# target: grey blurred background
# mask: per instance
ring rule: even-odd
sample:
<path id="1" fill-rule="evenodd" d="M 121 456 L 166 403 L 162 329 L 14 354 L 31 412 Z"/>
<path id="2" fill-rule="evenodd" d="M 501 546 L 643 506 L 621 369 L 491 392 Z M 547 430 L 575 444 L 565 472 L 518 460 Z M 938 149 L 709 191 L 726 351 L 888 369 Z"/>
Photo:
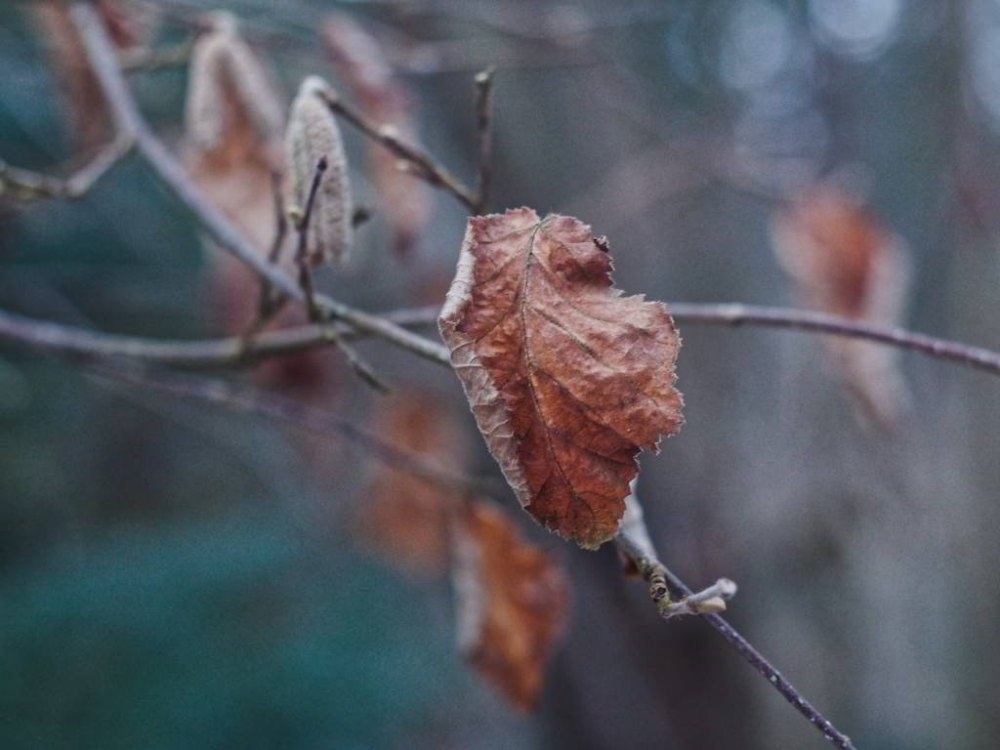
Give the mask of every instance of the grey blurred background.
<path id="1" fill-rule="evenodd" d="M 357 544 L 351 518 L 364 497 L 369 458 L 351 446 L 330 446 L 318 471 L 300 436 L 262 420 L 95 382 L 70 365 L 3 346 L 0 353 L 0 738 L 3 747 L 566 747 L 790 748 L 823 746 L 823 740 L 710 629 L 696 619 L 663 625 L 638 584 L 623 581 L 612 549 L 583 553 L 523 523 L 525 532 L 561 557 L 572 574 L 575 602 L 567 641 L 554 660 L 541 710 L 529 718 L 510 711 L 454 655 L 450 596 L 446 581 L 411 580 Z M 183 40 L 186 19 L 215 6 L 236 11 L 248 39 L 278 74 L 287 98 L 307 72 L 337 80 L 313 33 L 327 10 L 346 11 L 382 40 L 419 105 L 422 141 L 463 178 L 473 178 L 472 74 L 496 62 L 496 209 L 524 205 L 576 215 L 612 240 L 620 288 L 667 300 L 795 304 L 767 237 L 775 194 L 846 169 L 864 184 L 872 206 L 909 243 L 915 269 L 906 327 L 999 349 L 996 184 L 1000 127 L 1000 1 L 870 0 L 627 2 L 170 2 L 160 38 Z M 688 423 L 659 456 L 645 455 L 640 486 L 654 537 L 667 563 L 694 586 L 727 574 L 741 584 L 730 618 L 859 748 L 990 748 L 1000 732 L 1000 653 L 992 643 L 1000 625 L 999 383 L 985 374 L 908 354 L 900 362 L 913 392 L 914 412 L 892 435 L 861 426 L 817 339 L 799 333 L 685 326 L 679 372 Z M 221 333 L 205 310 L 206 256 L 191 218 L 132 157 L 79 203 L 48 202 L 0 213 L 0 305 L 35 317 L 154 337 L 197 338 Z M 62 104 L 25 1 L 0 6 L 0 159 L 29 169 L 58 169 L 71 155 Z M 393 258 L 379 216 L 359 234 L 358 260 L 348 274 L 323 274 L 319 285 L 342 300 L 373 311 L 437 301 L 454 268 L 465 216 L 445 195 L 435 194 L 435 215 L 409 264 Z M 493 474 L 452 375 L 372 341 L 362 350 L 394 385 L 418 387 L 455 409 L 478 452 L 474 470 Z M 142 108 L 169 143 L 179 139 L 186 71 L 175 67 L 132 77 Z M 371 418 L 374 397 L 344 373 L 324 404 L 362 424 Z M 361 164 L 362 141 L 348 131 L 352 163 Z M 362 200 L 372 190 L 359 173 Z"/>

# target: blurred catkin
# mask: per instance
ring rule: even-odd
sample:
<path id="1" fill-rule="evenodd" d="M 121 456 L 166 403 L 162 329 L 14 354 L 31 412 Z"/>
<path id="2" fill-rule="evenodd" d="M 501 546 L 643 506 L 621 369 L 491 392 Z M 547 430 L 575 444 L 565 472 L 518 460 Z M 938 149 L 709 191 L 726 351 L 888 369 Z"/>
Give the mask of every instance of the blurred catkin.
<path id="1" fill-rule="evenodd" d="M 211 13 L 209 24 L 211 29 L 199 39 L 192 53 L 189 86 L 185 114 L 186 133 L 190 143 L 202 152 L 210 153 L 224 150 L 234 131 L 241 126 L 251 129 L 253 138 L 265 144 L 279 138 L 283 123 L 282 107 L 263 68 L 245 41 L 239 37 L 235 18 L 228 12 Z"/>

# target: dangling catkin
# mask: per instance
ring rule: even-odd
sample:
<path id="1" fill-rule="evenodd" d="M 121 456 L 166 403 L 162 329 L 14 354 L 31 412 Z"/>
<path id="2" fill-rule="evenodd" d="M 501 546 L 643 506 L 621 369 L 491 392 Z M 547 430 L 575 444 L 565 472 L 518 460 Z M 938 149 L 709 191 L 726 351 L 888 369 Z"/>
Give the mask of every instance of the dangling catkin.
<path id="1" fill-rule="evenodd" d="M 286 154 L 291 180 L 292 202 L 299 211 L 304 210 L 319 161 L 325 157 L 328 167 L 323 174 L 308 224 L 306 240 L 306 252 L 310 262 L 315 265 L 325 261 L 340 265 L 346 261 L 351 247 L 353 202 L 342 138 L 335 118 L 323 100 L 322 95 L 330 90 L 328 84 L 318 76 L 310 76 L 303 81 L 292 105 L 286 132 Z"/>
<path id="2" fill-rule="evenodd" d="M 226 141 L 241 123 L 249 127 L 260 141 L 266 143 L 278 137 L 282 129 L 283 115 L 281 105 L 270 84 L 267 75 L 250 48 L 238 35 L 235 17 L 225 11 L 210 14 L 210 30 L 199 38 L 192 53 L 189 85 L 185 111 L 186 134 L 192 145 L 202 152 L 210 153 L 227 146 Z"/>

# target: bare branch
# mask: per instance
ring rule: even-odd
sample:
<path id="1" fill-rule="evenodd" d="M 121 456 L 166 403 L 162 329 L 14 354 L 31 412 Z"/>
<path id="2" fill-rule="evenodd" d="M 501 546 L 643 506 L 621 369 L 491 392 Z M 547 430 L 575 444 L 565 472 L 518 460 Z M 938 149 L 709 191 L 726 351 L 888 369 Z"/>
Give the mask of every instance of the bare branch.
<path id="1" fill-rule="evenodd" d="M 790 329 L 867 340 L 902 349 L 914 351 L 936 358 L 955 362 L 1000 376 L 1000 353 L 950 340 L 937 338 L 895 327 L 876 325 L 853 319 L 811 311 L 728 303 L 720 304 L 672 303 L 667 305 L 676 321 L 697 324 L 746 325 Z"/>
<path id="2" fill-rule="evenodd" d="M 321 319 L 322 315 L 316 303 L 309 257 L 307 251 L 307 244 L 309 225 L 313 215 L 317 193 L 324 174 L 328 166 L 327 160 L 324 156 L 317 162 L 302 215 L 297 224 L 298 242 L 295 260 L 299 271 L 299 285 L 304 294 L 310 320 L 315 323 Z"/>
<path id="3" fill-rule="evenodd" d="M 85 165 L 69 176 L 62 178 L 13 167 L 0 160 L 0 198 L 8 197 L 20 202 L 29 202 L 53 198 L 70 199 L 74 200 L 82 197 L 116 164 L 126 156 L 133 146 L 132 138 L 121 133 L 114 140 L 101 150 Z"/>
<path id="4" fill-rule="evenodd" d="M 407 165 L 407 171 L 431 185 L 449 192 L 461 203 L 474 212 L 477 206 L 477 196 L 445 168 L 437 163 L 431 156 L 416 146 L 405 141 L 394 126 L 374 123 L 361 113 L 344 102 L 339 95 L 332 92 L 326 92 L 322 96 L 332 112 L 345 120 L 368 137 L 388 149 Z"/>
<path id="5" fill-rule="evenodd" d="M 0 310 L 0 338 L 17 341 L 36 349 L 75 356 L 128 358 L 190 368 L 212 368 L 242 366 L 273 357 L 282 356 L 333 343 L 329 326 L 306 325 L 258 334 L 249 344 L 242 338 L 195 341 L 167 341 L 110 334 L 43 321 Z M 869 340 L 980 369 L 1000 376 L 1000 353 L 894 328 L 861 324 L 846 318 L 786 308 L 768 308 L 737 304 L 668 303 L 675 320 L 680 323 L 736 326 L 740 325 L 773 327 Z M 439 312 L 437 305 L 420 308 L 391 311 L 371 318 L 398 327 L 416 327 L 434 325 Z M 374 334 L 339 324 L 335 329 L 342 339 L 350 340 Z M 430 347 L 439 346 L 428 341 Z"/>
<path id="6" fill-rule="evenodd" d="M 492 159 L 493 143 L 492 120 L 492 91 L 495 68 L 489 67 L 476 75 L 474 79 L 477 93 L 475 110 L 478 142 L 479 146 L 477 200 L 473 213 L 480 214 L 485 212 L 489 202 L 492 179 Z"/>
<path id="7" fill-rule="evenodd" d="M 343 340 L 353 340 L 370 334 L 336 323 L 313 324 L 259 333 L 250 341 L 244 336 L 195 341 L 169 341 L 106 333 L 36 319 L 0 310 L 0 339 L 20 342 L 32 349 L 89 361 L 101 359 L 127 359 L 147 363 L 193 369 L 227 368 L 249 366 L 267 358 L 285 356 L 336 343 L 332 337 L 331 330 Z M 401 310 L 388 313 L 382 319 L 399 326 L 414 327 L 425 326 L 436 319 L 437 307 Z"/>

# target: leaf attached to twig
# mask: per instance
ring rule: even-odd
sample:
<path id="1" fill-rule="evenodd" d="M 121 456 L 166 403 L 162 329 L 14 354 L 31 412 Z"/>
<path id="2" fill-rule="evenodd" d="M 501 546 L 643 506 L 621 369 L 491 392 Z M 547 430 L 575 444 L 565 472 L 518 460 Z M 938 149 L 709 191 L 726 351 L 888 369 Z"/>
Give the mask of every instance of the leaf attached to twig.
<path id="1" fill-rule="evenodd" d="M 676 434 L 682 423 L 682 396 L 675 388 L 674 364 L 681 343 L 665 305 L 625 296 L 612 286 L 610 252 L 605 240 L 593 237 L 588 226 L 571 217 L 551 215 L 541 220 L 532 209 L 523 208 L 469 220 L 456 274 L 438 323 L 482 434 L 523 507 L 549 529 L 588 548 L 595 548 L 616 534 L 631 481 L 638 472 L 636 457 L 641 448 L 656 449 L 660 436 Z"/>
<path id="2" fill-rule="evenodd" d="M 513 521 L 498 509 L 481 502 L 474 502 L 462 509 L 455 521 L 453 537 L 453 576 L 456 598 L 458 643 L 461 651 L 473 666 L 513 704 L 525 711 L 535 708 L 544 684 L 545 668 L 554 647 L 564 632 L 569 605 L 569 591 L 565 573 L 548 554 L 523 540 Z"/>

